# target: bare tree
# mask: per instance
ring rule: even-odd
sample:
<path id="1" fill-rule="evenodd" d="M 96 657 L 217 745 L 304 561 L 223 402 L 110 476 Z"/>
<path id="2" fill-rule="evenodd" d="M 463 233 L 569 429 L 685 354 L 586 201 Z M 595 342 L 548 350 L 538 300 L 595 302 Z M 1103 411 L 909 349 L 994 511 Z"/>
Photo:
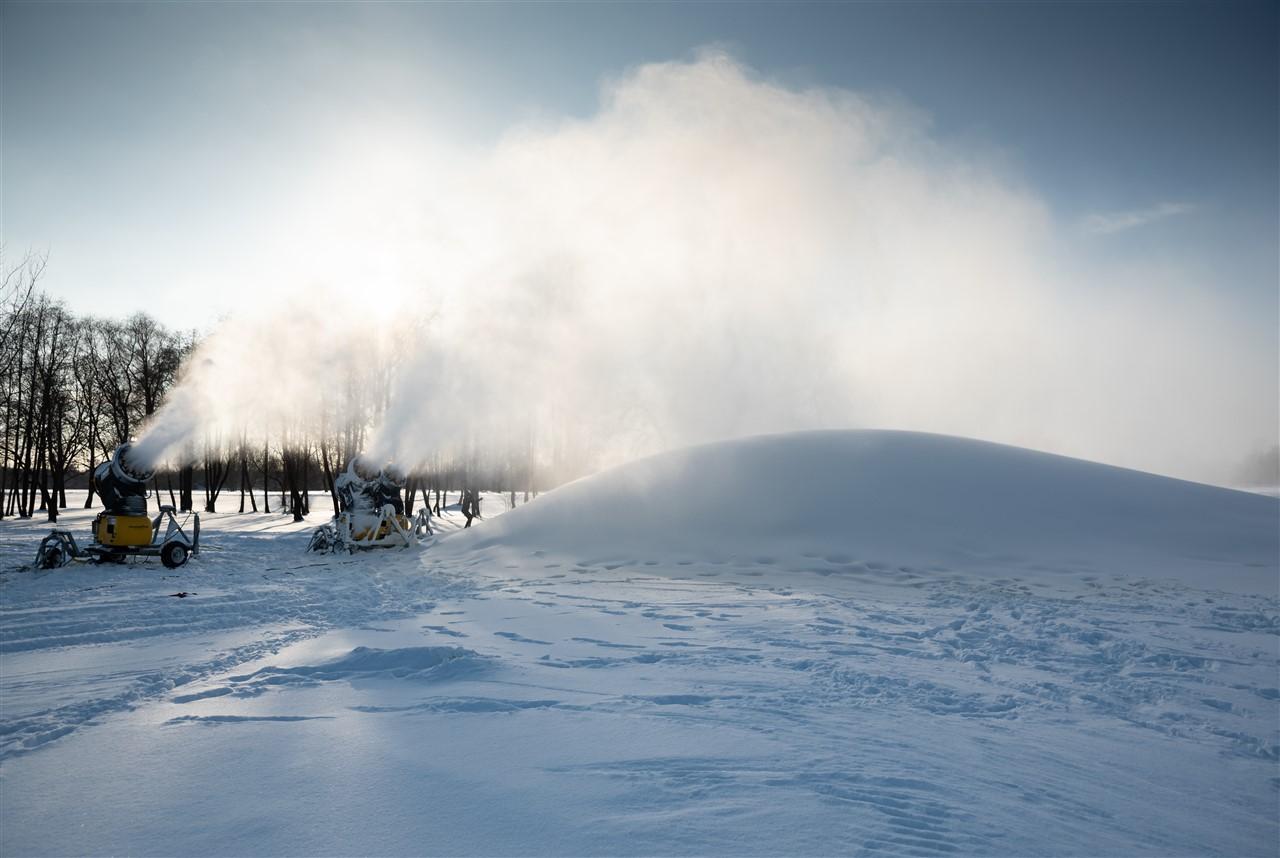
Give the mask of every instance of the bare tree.
<path id="1" fill-rule="evenodd" d="M 220 438 L 206 438 L 203 447 L 203 464 L 205 501 L 204 510 L 209 513 L 216 513 L 216 503 L 231 471 L 231 458 Z"/>
<path id="2" fill-rule="evenodd" d="M 253 513 L 258 511 L 256 499 L 253 493 L 253 486 L 249 471 L 249 443 L 246 432 L 242 431 L 237 450 L 240 468 L 239 479 L 239 487 L 240 497 L 239 512 L 244 514 L 246 495 L 251 505 Z"/>
<path id="3" fill-rule="evenodd" d="M 285 436 L 281 449 L 281 457 L 283 480 L 283 488 L 289 495 L 289 510 L 295 522 L 301 522 L 308 510 L 306 499 L 305 482 L 309 450 L 306 442 L 295 437 Z"/>

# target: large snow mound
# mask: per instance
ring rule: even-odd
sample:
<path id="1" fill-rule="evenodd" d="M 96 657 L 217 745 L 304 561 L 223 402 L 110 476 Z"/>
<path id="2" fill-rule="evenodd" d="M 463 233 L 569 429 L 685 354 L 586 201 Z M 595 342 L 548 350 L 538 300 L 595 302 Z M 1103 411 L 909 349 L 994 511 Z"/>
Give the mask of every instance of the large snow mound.
<path id="1" fill-rule="evenodd" d="M 1116 571 L 1184 577 L 1216 576 L 1220 586 L 1275 590 L 1280 504 L 1276 499 L 1004 445 L 925 433 L 862 430 L 807 432 L 756 437 L 687 448 L 647 458 L 568 484 L 474 531 L 450 538 L 441 548 L 449 553 L 504 545 L 619 558 L 652 554 L 749 558 L 782 553 L 876 561 L 1024 567 L 1049 562 L 1078 566 L 1102 562 Z"/>

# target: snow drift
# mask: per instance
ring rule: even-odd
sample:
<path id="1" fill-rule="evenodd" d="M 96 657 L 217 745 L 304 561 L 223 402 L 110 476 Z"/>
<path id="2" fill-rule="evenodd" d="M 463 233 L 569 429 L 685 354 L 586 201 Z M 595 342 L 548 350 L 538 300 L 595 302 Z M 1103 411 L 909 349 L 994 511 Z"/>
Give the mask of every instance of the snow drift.
<path id="1" fill-rule="evenodd" d="M 1207 586 L 1275 592 L 1280 502 L 1270 498 L 1019 448 L 947 436 L 897 431 L 821 431 L 765 436 L 688 448 L 643 459 L 566 485 L 472 533 L 450 539 L 441 549 L 450 552 L 499 546 L 578 552 L 587 561 L 651 555 L 753 559 L 759 554 L 808 556 L 840 563 L 911 563 L 970 571 L 1024 569 L 1110 572 L 1178 577 Z"/>

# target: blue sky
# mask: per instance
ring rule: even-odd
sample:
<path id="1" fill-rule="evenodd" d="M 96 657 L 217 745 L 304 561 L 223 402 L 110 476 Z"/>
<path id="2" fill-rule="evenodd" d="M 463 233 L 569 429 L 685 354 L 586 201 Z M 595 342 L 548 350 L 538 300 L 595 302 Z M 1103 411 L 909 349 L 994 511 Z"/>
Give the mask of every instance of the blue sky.
<path id="1" fill-rule="evenodd" d="M 689 58 L 700 46 L 721 45 L 758 74 L 794 87 L 840 87 L 903 101 L 924 113 L 940 141 L 982 151 L 1040 194 L 1064 222 L 1080 224 L 1094 254 L 1162 253 L 1177 264 L 1202 267 L 1251 314 L 1275 322 L 1277 199 L 1277 6 L 1273 3 L 551 3 L 492 4 L 5 3 L 3 9 L 3 235 L 10 259 L 30 246 L 50 251 L 47 287 L 78 306 L 107 314 L 151 307 L 168 319 L 202 325 L 227 307 L 214 295 L 173 297 L 182 268 L 216 264 L 259 228 L 270 207 L 307 179 L 300 166 L 332 136 L 377 116 L 430 126 L 459 141 L 486 145 L 517 121 L 544 116 L 587 116 L 595 109 L 601 81 L 645 62 Z"/>

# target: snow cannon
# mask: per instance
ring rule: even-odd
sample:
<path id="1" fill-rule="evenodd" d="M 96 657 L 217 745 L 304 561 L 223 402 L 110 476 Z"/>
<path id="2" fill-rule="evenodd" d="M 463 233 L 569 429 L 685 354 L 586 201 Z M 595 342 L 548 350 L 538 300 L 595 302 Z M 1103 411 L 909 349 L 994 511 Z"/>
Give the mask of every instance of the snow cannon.
<path id="1" fill-rule="evenodd" d="M 352 553 L 364 549 L 382 547 L 408 547 L 433 534 L 429 510 L 424 507 L 412 517 L 406 516 L 402 491 L 408 481 L 405 471 L 392 463 L 377 468 L 367 457 L 359 456 L 353 458 L 344 472 L 335 479 L 334 488 L 339 504 L 339 509 L 332 520 L 316 529 L 306 550 L 320 553 L 343 552 Z"/>
<path id="2" fill-rule="evenodd" d="M 199 515 L 193 513 L 192 534 L 188 534 L 178 522 L 173 506 L 161 505 L 155 519 L 148 517 L 148 483 L 155 471 L 130 457 L 132 445 L 127 443 L 117 447 L 110 459 L 97 467 L 93 473 L 94 485 L 102 500 L 104 509 L 93 521 L 90 543 L 81 548 L 69 530 L 55 530 L 42 541 L 37 553 L 36 566 L 42 569 L 58 568 L 76 560 L 122 563 L 130 556 L 158 556 L 166 568 L 177 568 L 185 564 L 191 555 L 198 553 L 199 533 Z M 162 524 L 167 524 L 162 538 L 160 532 Z"/>

